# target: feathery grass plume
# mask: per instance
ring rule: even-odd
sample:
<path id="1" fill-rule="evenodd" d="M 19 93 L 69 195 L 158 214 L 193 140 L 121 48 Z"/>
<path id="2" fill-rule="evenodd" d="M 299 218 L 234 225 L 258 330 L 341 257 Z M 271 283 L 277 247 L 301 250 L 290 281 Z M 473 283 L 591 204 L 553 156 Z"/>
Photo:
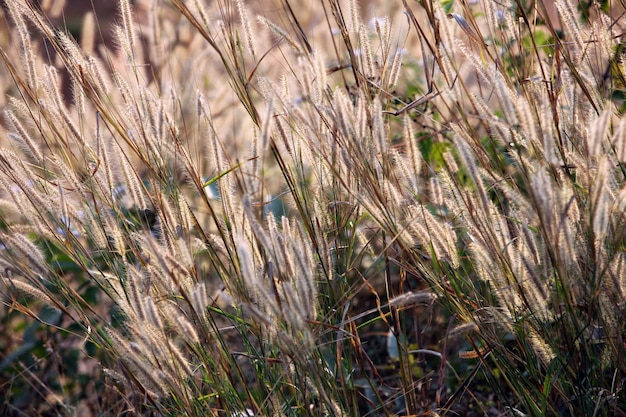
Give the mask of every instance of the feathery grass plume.
<path id="1" fill-rule="evenodd" d="M 535 209 L 546 230 L 550 232 L 550 234 L 555 233 L 551 229 L 556 226 L 552 222 L 553 213 L 555 213 L 554 209 L 553 209 L 555 194 L 552 183 L 548 174 L 545 170 L 540 170 L 532 176 L 530 181 L 533 193 Z"/>
<path id="2" fill-rule="evenodd" d="M 418 189 L 419 177 L 415 175 L 408 165 L 406 156 L 401 154 L 397 149 L 391 149 L 392 160 L 394 163 L 394 167 L 399 180 L 413 199 L 417 199 L 418 193 Z"/>
<path id="3" fill-rule="evenodd" d="M 247 217 L 257 240 L 268 258 L 267 275 L 269 282 L 264 282 L 265 274 L 255 270 L 252 258 L 249 244 L 240 241 L 237 249 L 245 268 L 245 278 L 249 288 L 254 288 L 256 307 L 253 311 L 259 308 L 276 317 L 287 326 L 286 332 L 278 329 L 268 329 L 291 354 L 298 356 L 307 356 L 313 347 L 313 340 L 306 321 L 315 318 L 316 289 L 313 282 L 315 267 L 312 251 L 304 244 L 302 236 L 289 223 L 286 218 L 281 224 L 282 229 L 279 233 L 276 223 L 270 215 L 268 219 L 268 232 L 265 232 L 254 218 L 247 196 L 244 202 Z M 298 336 L 302 338 L 307 351 L 298 351 L 295 347 Z"/>
<path id="4" fill-rule="evenodd" d="M 610 59 L 613 53 L 615 45 L 615 40 L 614 26 L 612 22 L 612 17 L 597 8 L 596 11 L 598 14 L 598 20 L 591 23 L 591 29 L 592 36 L 599 45 L 599 51 L 595 53 L 600 57 L 597 58 L 599 65 Z"/>
<path id="5" fill-rule="evenodd" d="M 626 278 L 623 274 L 626 264 L 624 258 L 619 256 L 614 256 L 611 260 L 608 271 L 611 280 L 613 281 L 612 288 L 614 292 L 613 294 L 618 300 L 623 299 L 626 292 Z"/>
<path id="6" fill-rule="evenodd" d="M 206 319 L 207 309 L 210 303 L 209 302 L 209 296 L 207 291 L 206 282 L 199 282 L 191 291 L 191 298 L 194 311 L 196 315 L 202 319 Z"/>
<path id="7" fill-rule="evenodd" d="M 200 344 L 200 339 L 196 330 L 196 328 L 192 322 L 188 320 L 185 316 L 181 315 L 177 317 L 177 333 L 186 341 L 193 344 Z M 188 368 L 188 374 L 191 374 L 191 368 Z"/>
<path id="8" fill-rule="evenodd" d="M 45 213 L 54 210 L 55 206 L 50 202 L 55 200 L 50 198 L 49 194 L 54 194 L 51 184 L 47 183 L 32 171 L 27 164 L 21 161 L 17 154 L 7 149 L 0 149 L 0 173 L 5 174 L 0 176 L 7 186 L 7 189 L 14 199 L 16 203 L 25 213 L 38 212 Z M 19 197 L 22 195 L 26 198 L 24 199 Z"/>
<path id="9" fill-rule="evenodd" d="M 385 121 L 383 120 L 382 104 L 378 97 L 372 100 L 370 107 L 370 111 L 372 115 L 372 127 L 374 143 L 376 147 L 376 152 L 382 164 L 387 159 L 388 147 Z"/>
<path id="10" fill-rule="evenodd" d="M 519 125 L 519 120 L 517 116 L 516 106 L 517 99 L 516 95 L 507 84 L 506 81 L 499 71 L 494 70 L 491 74 L 491 79 L 492 85 L 495 87 L 495 91 L 502 107 L 502 110 L 509 125 L 514 126 Z"/>
<path id="11" fill-rule="evenodd" d="M 483 182 L 482 177 L 480 176 L 475 156 L 472 151 L 471 145 L 466 140 L 463 136 L 462 130 L 453 125 L 452 130 L 459 135 L 455 135 L 454 142 L 459 155 L 467 171 L 475 186 L 484 210 L 488 210 L 490 206 L 486 191 Z"/>
<path id="12" fill-rule="evenodd" d="M 344 91 L 340 90 L 334 91 L 333 100 L 333 109 L 336 113 L 334 119 L 334 123 L 336 123 L 342 134 L 344 140 L 357 140 L 356 133 L 354 129 L 356 125 L 354 118 L 356 112 L 352 103 Z"/>
<path id="13" fill-rule="evenodd" d="M 377 75 L 374 64 L 374 58 L 370 40 L 370 34 L 368 29 L 365 24 L 361 23 L 358 33 L 359 35 L 359 54 L 358 54 L 361 59 L 361 67 L 363 74 L 366 78 L 376 77 Z"/>
<path id="14" fill-rule="evenodd" d="M 293 151 L 295 135 L 291 130 L 284 118 L 280 116 L 278 116 L 274 119 L 275 125 L 274 135 L 277 135 L 277 139 L 274 140 L 274 144 L 281 153 L 281 154 L 293 156 L 294 150 Z M 318 144 L 310 146 L 312 148 L 317 148 Z"/>
<path id="15" fill-rule="evenodd" d="M 294 105 L 289 93 L 290 88 L 286 77 L 282 77 L 279 85 L 272 80 L 265 77 L 258 77 L 257 82 L 258 88 L 262 97 L 263 97 L 266 102 L 273 100 L 276 113 L 284 116 L 284 111 Z M 297 61 L 300 62 L 300 57 Z"/>
<path id="16" fill-rule="evenodd" d="M 328 81 L 326 65 L 326 60 L 324 55 L 322 51 L 318 51 L 312 58 L 312 62 L 313 72 L 315 77 L 314 82 L 315 89 L 314 90 L 316 102 L 315 100 L 314 103 L 321 103 L 324 94 L 328 88 Z"/>
<path id="17" fill-rule="evenodd" d="M 492 82 L 491 77 L 495 75 L 497 77 L 497 66 L 490 66 L 488 62 L 483 61 L 479 55 L 473 52 L 471 48 L 466 45 L 463 41 L 457 39 L 454 43 L 459 50 L 463 53 L 463 57 L 468 60 L 475 72 L 477 77 L 495 88 Z M 464 87 L 460 86 L 459 91 L 467 95 L 467 91 L 463 91 Z M 499 100 L 502 95 L 498 95 Z M 474 95 L 470 96 L 471 97 L 476 96 Z M 458 72 L 458 70 L 454 72 Z"/>
<path id="18" fill-rule="evenodd" d="M 164 327 L 158 310 L 153 298 L 149 296 L 143 297 L 143 303 L 142 310 L 145 311 L 147 319 L 149 320 L 151 324 L 155 326 L 157 329 L 162 330 Z"/>
<path id="19" fill-rule="evenodd" d="M 63 51 L 62 56 L 69 68 L 71 77 L 77 78 L 80 73 L 80 69 L 85 66 L 85 53 L 79 46 L 74 38 L 67 33 L 61 32 L 57 32 L 55 35 L 55 42 L 58 42 L 55 47 Z M 47 31 L 53 30 L 50 28 L 46 28 Z"/>
<path id="20" fill-rule="evenodd" d="M 462 193 L 458 186 L 458 184 L 455 179 L 444 170 L 439 172 L 438 173 L 442 188 L 446 208 L 456 217 L 458 217 L 462 219 L 471 217 L 468 208 L 475 206 L 475 200 L 473 196 Z"/>
<path id="21" fill-rule="evenodd" d="M 481 2 L 481 9 L 484 11 L 486 19 L 487 27 L 491 35 L 495 37 L 495 32 L 511 28 L 506 24 L 507 22 L 505 15 L 509 14 L 506 8 L 496 8 L 497 4 L 492 2 Z"/>
<path id="22" fill-rule="evenodd" d="M 151 369 L 162 377 L 163 375 L 164 382 L 168 384 L 168 390 L 173 392 L 182 391 L 183 393 L 189 389 L 183 381 L 192 376 L 193 372 L 190 366 L 188 359 L 178 347 L 174 344 L 172 339 L 166 337 L 163 332 L 156 328 L 148 320 L 137 321 L 129 322 L 128 326 L 130 331 L 134 334 L 135 341 L 131 343 L 131 347 L 137 353 L 136 358 L 144 361 L 145 369 Z"/>
<path id="23" fill-rule="evenodd" d="M 597 118 L 596 120 L 589 124 L 592 126 L 585 136 L 587 139 L 587 152 L 589 153 L 589 157 L 593 158 L 597 158 L 600 154 L 609 131 L 611 117 L 613 112 L 611 107 L 607 107 Z"/>
<path id="24" fill-rule="evenodd" d="M 548 366 L 551 362 L 551 361 L 557 357 L 556 353 L 553 350 L 549 343 L 536 329 L 530 328 L 527 334 L 528 339 L 538 357 L 542 360 L 544 366 Z"/>
<path id="25" fill-rule="evenodd" d="M 521 237 L 523 246 L 529 251 L 528 256 L 532 257 L 528 264 L 533 265 L 541 265 L 541 259 L 545 256 L 543 252 L 542 248 L 540 248 L 541 242 L 538 243 L 535 235 L 528 226 L 529 225 L 522 224 L 520 228 L 521 228 Z"/>
<path id="26" fill-rule="evenodd" d="M 555 166 L 559 165 L 562 161 L 557 154 L 555 147 L 555 142 L 554 144 L 555 139 L 552 135 L 546 132 L 542 136 L 542 146 L 544 157 L 547 163 L 551 165 Z"/>
<path id="27" fill-rule="evenodd" d="M 265 113 L 263 117 L 261 128 L 260 137 L 258 137 L 256 133 L 253 143 L 253 149 L 251 174 L 251 178 L 246 180 L 248 184 L 247 186 L 248 192 L 252 195 L 257 195 L 259 191 L 260 185 L 259 179 L 262 178 L 262 174 L 261 170 L 265 168 L 264 163 L 265 154 L 267 150 L 270 139 L 270 135 L 272 130 L 272 123 L 274 112 L 273 98 L 267 104 Z"/>
<path id="28" fill-rule="evenodd" d="M 403 307 L 408 308 L 416 305 L 425 304 L 431 304 L 436 300 L 437 296 L 429 291 L 415 291 L 404 293 L 389 300 L 389 306 L 398 307 Z"/>
<path id="29" fill-rule="evenodd" d="M 455 327 L 448 332 L 446 336 L 448 340 L 452 340 L 456 338 L 464 335 L 471 332 L 475 332 L 479 330 L 479 326 L 475 323 L 469 322 L 470 323 L 465 323 Z"/>
<path id="30" fill-rule="evenodd" d="M 402 71 L 402 65 L 405 53 L 401 50 L 397 50 L 394 54 L 391 62 L 390 69 L 388 73 L 387 88 L 390 89 L 397 86 L 400 75 Z"/>
<path id="31" fill-rule="evenodd" d="M 508 251 L 509 259 L 508 264 L 515 281 L 511 290 L 519 292 L 520 296 L 517 301 L 516 312 L 520 312 L 526 310 L 533 315 L 535 319 L 539 319 L 543 323 L 549 323 L 553 321 L 555 317 L 549 297 L 550 289 L 547 282 L 541 277 L 539 277 L 530 271 L 519 255 L 516 247 Z"/>
<path id="32" fill-rule="evenodd" d="M 117 169 L 109 155 L 110 145 L 107 140 L 101 137 L 99 132 L 97 132 L 97 146 L 99 145 L 97 152 L 101 160 L 102 169 L 96 173 L 96 178 L 104 184 L 105 195 L 110 196 L 111 200 L 115 199 L 115 186 L 116 182 L 114 178 L 113 170 Z"/>
<path id="33" fill-rule="evenodd" d="M 126 310 L 127 314 L 132 312 L 132 319 L 136 319 L 142 321 L 146 320 L 143 298 L 139 286 L 143 276 L 141 272 L 137 268 L 132 265 L 128 265 L 126 269 L 126 282 L 125 289 L 127 292 L 126 296 L 128 301 L 130 310 Z"/>
<path id="34" fill-rule="evenodd" d="M 13 2 L 7 3 L 8 11 L 16 26 L 20 41 L 22 50 L 22 61 L 26 70 L 27 80 L 26 78 L 27 84 L 35 93 L 39 93 L 39 77 L 37 73 L 36 64 L 38 61 L 36 58 L 27 24 L 24 20 L 24 15 L 27 11 L 24 5 L 19 2 L 15 1 Z"/>
<path id="35" fill-rule="evenodd" d="M 473 267 L 479 278 L 488 283 L 493 287 L 493 295 L 498 299 L 501 306 L 505 306 L 508 312 L 515 312 L 519 305 L 516 301 L 516 297 L 512 296 L 511 288 L 507 278 L 501 275 L 503 273 L 498 264 L 498 260 L 494 259 L 483 245 L 477 242 L 469 242 L 467 246 L 467 250 L 471 257 Z"/>
<path id="36" fill-rule="evenodd" d="M 298 55 L 305 55 L 301 47 L 296 40 L 295 40 L 282 28 L 270 20 L 263 16 L 257 16 L 257 21 L 266 27 L 280 39 L 285 41 Z"/>
<path id="37" fill-rule="evenodd" d="M 454 22 L 453 19 L 448 19 L 447 16 L 448 13 L 441 4 L 433 4 L 434 14 L 440 25 L 438 34 L 441 38 L 441 43 L 439 51 L 444 53 L 442 55 L 446 56 L 451 60 L 455 58 L 454 52 L 459 30 L 459 25 Z M 448 74 L 445 73 L 445 68 L 439 68 L 444 72 L 444 76 L 449 79 Z M 449 74 L 455 74 L 458 71 L 454 71 Z"/>
<path id="38" fill-rule="evenodd" d="M 11 277 L 10 273 L 7 272 L 11 270 L 8 266 L 2 275 L 3 280 L 7 281 L 8 285 L 24 293 L 29 295 L 42 302 L 47 306 L 58 309 L 57 301 L 53 300 L 50 295 L 43 291 L 39 288 L 27 281 L 20 279 Z"/>
<path id="39" fill-rule="evenodd" d="M 619 192 L 615 199 L 614 205 L 615 207 L 613 211 L 617 214 L 622 218 L 624 217 L 624 214 L 623 214 L 626 210 L 626 186 L 622 186 L 622 187 Z"/>
<path id="40" fill-rule="evenodd" d="M 447 225 L 440 222 L 436 217 L 432 215 L 428 209 L 422 205 L 414 205 L 407 208 L 408 220 L 407 231 L 414 234 L 415 239 L 419 242 L 426 248 L 432 249 L 434 257 L 438 260 L 447 260 L 454 269 L 459 266 L 459 260 L 456 249 L 456 237 L 453 230 Z"/>
<path id="41" fill-rule="evenodd" d="M 16 131 L 8 136 L 15 139 L 27 149 L 30 155 L 36 162 L 41 163 L 43 160 L 43 156 L 41 152 L 40 147 L 33 139 L 33 138 L 22 124 L 13 111 L 9 110 L 5 110 L 4 114 L 7 122 Z"/>
<path id="42" fill-rule="evenodd" d="M 439 206 L 443 206 L 444 203 L 443 194 L 440 181 L 438 177 L 432 176 L 429 180 L 429 193 L 430 199 L 434 205 Z"/>
<path id="43" fill-rule="evenodd" d="M 315 77 L 314 70 L 311 66 L 311 63 L 306 59 L 302 57 L 298 57 L 298 66 L 300 70 L 303 77 L 301 88 L 305 99 L 310 100 L 315 104 L 319 104 L 321 97 L 321 92 L 316 83 Z"/>
<path id="44" fill-rule="evenodd" d="M 298 57 L 298 66 L 301 70 L 301 73 L 303 78 L 300 87 L 302 88 L 303 94 L 307 99 L 312 101 L 316 105 L 320 105 L 322 102 L 324 91 L 326 87 L 326 70 L 323 58 L 319 53 L 311 57 L 306 58 L 302 57 Z"/>
<path id="45" fill-rule="evenodd" d="M 179 223 L 177 230 L 179 240 L 183 242 L 180 246 L 186 248 L 188 244 L 191 249 L 193 247 L 192 242 L 198 242 L 194 240 L 186 240 L 187 235 L 185 233 L 192 231 L 194 226 L 193 213 L 192 214 L 189 204 L 182 195 L 175 201 L 177 210 L 177 216 Z M 189 255 L 193 252 L 190 250 L 185 250 L 181 249 L 185 256 Z M 188 264 L 192 265 L 193 261 L 189 260 Z"/>
<path id="46" fill-rule="evenodd" d="M 108 212 L 109 211 L 105 211 L 99 214 L 100 218 L 99 220 L 103 223 L 105 232 L 110 240 L 111 248 L 119 255 L 123 257 L 125 256 L 127 249 L 125 233 L 121 228 L 113 214 Z"/>
<path id="47" fill-rule="evenodd" d="M 363 95 L 359 95 L 354 112 L 355 117 L 353 126 L 354 130 L 355 138 L 366 138 L 368 134 L 368 128 L 370 117 L 368 110 L 368 100 Z"/>
<path id="48" fill-rule="evenodd" d="M 594 238 L 598 241 L 604 240 L 608 234 L 609 228 L 610 212 L 610 208 L 613 204 L 612 197 L 609 190 L 610 175 L 609 166 L 610 163 L 608 158 L 604 157 L 598 163 L 598 168 L 592 185 L 591 194 L 591 212 L 593 216 L 593 228 Z"/>
<path id="49" fill-rule="evenodd" d="M 348 0 L 348 5 L 350 21 L 350 31 L 354 33 L 358 33 L 362 25 L 362 21 L 361 20 L 359 4 L 358 0 Z"/>
<path id="50" fill-rule="evenodd" d="M 97 92 L 101 94 L 105 97 L 109 94 L 110 90 L 110 82 L 109 77 L 105 76 L 106 72 L 102 68 L 101 62 L 93 56 L 89 56 L 87 59 L 87 67 L 89 72 L 90 80 L 95 83 L 94 87 L 96 87 L 101 91 Z"/>
<path id="51" fill-rule="evenodd" d="M 322 206 L 322 203 L 317 199 L 313 202 L 312 213 L 312 217 L 317 220 L 314 224 L 313 235 L 316 239 L 313 244 L 317 247 L 316 256 L 318 256 L 322 271 L 326 272 L 326 276 L 321 277 L 329 281 L 335 278 L 333 274 L 334 268 L 332 267 L 333 259 L 329 240 L 324 238 L 325 231 L 332 229 L 332 219 L 328 212 L 328 206 Z M 329 190 L 332 184 L 328 184 Z M 328 177 L 332 177 L 329 173 Z"/>
<path id="52" fill-rule="evenodd" d="M 381 62 L 386 64 L 388 62 L 389 54 L 391 43 L 391 23 L 388 16 L 380 18 L 375 18 L 370 22 L 370 26 L 373 25 L 379 39 L 379 43 L 381 51 Z"/>
<path id="53" fill-rule="evenodd" d="M 129 0 L 119 0 L 119 14 L 122 20 L 120 28 L 121 31 L 116 30 L 119 42 L 120 42 L 124 49 L 130 62 L 134 62 L 134 55 L 136 47 L 136 43 L 135 26 L 131 6 Z"/>
<path id="54" fill-rule="evenodd" d="M 166 246 L 155 238 L 151 236 L 146 238 L 147 246 L 151 249 L 150 258 L 152 262 L 155 262 L 154 270 L 156 279 L 154 284 L 162 286 L 164 291 L 174 294 L 181 292 L 187 297 L 187 294 L 194 284 L 192 266 L 185 264 L 184 256 L 181 251 L 177 251 L 175 246 Z"/>
<path id="55" fill-rule="evenodd" d="M 220 226 L 225 229 L 232 228 L 233 231 L 238 232 L 246 226 L 239 221 L 242 217 L 244 210 L 240 201 L 235 199 L 237 189 L 234 178 L 227 174 L 225 177 L 221 178 L 218 185 L 221 198 L 221 204 L 224 215 L 224 221 L 228 223 L 220 224 Z"/>
<path id="56" fill-rule="evenodd" d="M 330 409 L 333 415 L 342 417 L 346 415 L 344 411 L 342 409 L 339 404 L 336 400 L 332 400 L 330 405 Z"/>
<path id="57" fill-rule="evenodd" d="M 283 239 L 290 243 L 288 247 L 295 262 L 291 271 L 295 286 L 297 298 L 297 306 L 300 306 L 304 312 L 302 315 L 306 320 L 312 320 L 316 318 L 317 299 L 318 297 L 317 290 L 316 277 L 317 267 L 312 247 L 307 242 L 304 232 L 298 224 L 291 224 L 287 217 L 282 217 L 282 233 L 285 235 Z"/>
<path id="58" fill-rule="evenodd" d="M 409 188 L 416 197 L 420 194 L 420 190 L 421 184 L 420 180 L 423 176 L 422 171 L 423 159 L 418 146 L 418 141 L 413 128 L 411 119 L 408 114 L 405 114 L 403 121 L 403 140 L 406 145 L 407 151 L 406 156 L 398 159 L 399 165 L 403 172 L 403 179 L 409 183 Z"/>
<path id="59" fill-rule="evenodd" d="M 31 118 L 31 113 L 32 109 L 29 108 L 27 103 L 13 96 L 8 96 L 9 107 L 15 114 L 18 119 L 23 121 L 27 126 L 35 122 Z"/>
<path id="60" fill-rule="evenodd" d="M 78 80 L 77 81 L 73 76 L 71 82 L 72 97 L 75 107 L 75 108 L 80 118 L 85 116 L 85 95 L 82 87 Z"/>
<path id="61" fill-rule="evenodd" d="M 535 109 L 533 108 L 532 101 L 533 97 L 529 98 L 521 95 L 514 101 L 516 112 L 520 126 L 520 130 L 519 134 L 524 137 L 528 147 L 533 147 L 536 149 L 541 149 L 541 140 L 539 139 L 542 132 L 541 129 L 541 125 L 537 123 Z M 517 131 L 513 129 L 513 133 L 517 135 Z M 517 143 L 522 142 L 518 140 Z"/>
<path id="62" fill-rule="evenodd" d="M 21 271 L 28 271 L 29 275 L 33 272 L 35 277 L 41 280 L 46 280 L 50 278 L 50 272 L 47 267 L 47 263 L 44 255 L 41 249 L 26 236 L 20 233 L 10 235 L 4 232 L 0 232 L 0 240 L 4 247 L 3 253 L 7 260 L 11 260 L 16 263 L 15 268 L 19 266 Z"/>
<path id="63" fill-rule="evenodd" d="M 614 130 L 611 138 L 611 142 L 617 161 L 622 163 L 626 162 L 626 118 L 620 118 L 619 122 Z"/>
<path id="64" fill-rule="evenodd" d="M 271 261 L 275 265 L 276 271 L 276 275 L 285 276 L 293 276 L 295 269 L 294 260 L 291 253 L 287 249 L 288 242 L 283 241 L 283 237 L 278 230 L 278 225 L 275 217 L 270 213 L 266 218 L 267 232 L 269 241 L 267 242 L 272 246 L 266 249 L 268 250 L 267 256 L 271 257 Z"/>
<path id="65" fill-rule="evenodd" d="M 526 148 L 525 140 L 517 141 L 514 140 L 514 131 L 512 131 L 508 122 L 502 120 L 495 115 L 489 105 L 478 95 L 472 95 L 472 104 L 477 109 L 481 116 L 489 125 L 491 130 L 490 137 L 496 141 L 501 146 L 522 146 Z"/>
<path id="66" fill-rule="evenodd" d="M 108 240 L 102 223 L 97 212 L 89 211 L 86 217 L 85 221 L 84 234 L 90 241 L 93 246 L 94 250 L 102 250 L 107 249 L 108 245 Z"/>
<path id="67" fill-rule="evenodd" d="M 60 211 L 60 222 L 64 228 L 61 232 L 65 232 L 65 229 L 69 230 L 70 226 L 72 220 L 69 215 L 67 203 L 65 198 L 65 194 L 62 186 L 59 183 L 57 187 L 58 191 Z"/>
<path id="68" fill-rule="evenodd" d="M 240 264 L 242 279 L 244 280 L 246 290 L 250 292 L 250 300 L 254 303 L 251 310 L 255 315 L 257 319 L 262 319 L 262 323 L 270 325 L 278 314 L 274 304 L 270 301 L 272 296 L 260 280 L 255 265 L 254 257 L 250 243 L 248 239 L 240 235 L 237 241 L 236 247 Z"/>
<path id="69" fill-rule="evenodd" d="M 126 186 L 131 198 L 132 206 L 141 209 L 147 208 L 147 205 L 145 195 L 144 188 L 139 179 L 135 170 L 131 166 L 127 158 L 127 156 L 119 144 L 115 143 L 113 146 L 113 150 L 115 153 L 119 162 L 123 180 L 123 182 Z"/>
<path id="70" fill-rule="evenodd" d="M 245 37 L 246 44 L 248 51 L 256 62 L 256 49 L 254 33 L 253 33 L 247 7 L 244 4 L 243 0 L 236 0 L 236 4 L 241 24 Z"/>
<path id="71" fill-rule="evenodd" d="M 130 342 L 123 336 L 113 329 L 107 329 L 107 336 L 111 339 L 110 342 L 119 356 L 119 359 L 125 364 L 125 368 L 130 371 L 136 380 L 132 382 L 144 389 L 147 395 L 155 397 L 158 396 L 164 396 L 169 392 L 166 375 L 162 371 L 158 372 L 150 366 L 149 362 L 142 357 L 137 344 L 134 342 Z"/>
<path id="72" fill-rule="evenodd" d="M 565 30 L 569 35 L 568 39 L 570 40 L 575 47 L 576 56 L 575 57 L 577 61 L 581 59 L 582 55 L 585 50 L 585 43 L 586 39 L 580 26 L 578 21 L 578 17 L 573 13 L 574 8 L 573 8 L 571 3 L 567 0 L 557 0 L 555 4 Z"/>
<path id="73" fill-rule="evenodd" d="M 210 30 L 212 26 L 211 24 L 211 20 L 207 11 L 206 4 L 198 0 L 194 0 L 191 2 L 188 1 L 184 3 L 177 2 L 173 3 L 178 7 L 181 7 L 180 11 L 184 13 L 188 12 L 193 18 L 197 19 L 196 14 L 200 17 L 198 23 L 202 23 L 201 24 L 202 29 L 207 31 L 210 36 L 211 34 Z M 187 16 L 190 21 L 189 16 Z"/>
<path id="74" fill-rule="evenodd" d="M 455 159 L 453 155 L 450 151 L 445 151 L 443 155 L 443 160 L 445 161 L 446 167 L 449 173 L 453 175 L 457 173 L 459 170 L 458 166 Z"/>

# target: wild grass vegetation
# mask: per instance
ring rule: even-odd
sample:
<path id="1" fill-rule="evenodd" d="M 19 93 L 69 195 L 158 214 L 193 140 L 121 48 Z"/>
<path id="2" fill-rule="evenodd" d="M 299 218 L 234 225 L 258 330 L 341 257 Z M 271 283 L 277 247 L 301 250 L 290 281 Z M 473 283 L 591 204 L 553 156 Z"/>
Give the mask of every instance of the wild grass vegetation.
<path id="1" fill-rule="evenodd" d="M 357 2 L 320 1 L 303 13 L 286 1 L 266 8 L 241 1 L 187 1 L 120 3 L 113 44 L 101 44 L 97 16 L 86 17 L 79 43 L 29 1 L 6 1 L 10 29 L 2 47 L 5 145 L 0 151 L 0 259 L 3 297 L 1 357 L 2 411 L 7 414 L 110 415 L 428 415 L 607 416 L 626 414 L 624 353 L 626 121 L 622 118 L 625 82 L 621 38 L 623 7 L 609 2 L 580 8 L 565 0 L 555 1 L 557 11 L 546 10 L 542 2 L 442 1 L 397 2 L 401 15 L 364 21 Z"/>

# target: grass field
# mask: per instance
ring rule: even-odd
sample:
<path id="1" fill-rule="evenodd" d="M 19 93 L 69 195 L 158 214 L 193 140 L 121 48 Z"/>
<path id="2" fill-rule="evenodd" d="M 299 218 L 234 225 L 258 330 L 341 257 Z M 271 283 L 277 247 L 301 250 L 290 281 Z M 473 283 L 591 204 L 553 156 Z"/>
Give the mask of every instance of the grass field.
<path id="1" fill-rule="evenodd" d="M 3 114 L 0 130 L 0 414 L 10 416 L 516 416 L 625 416 L 626 230 L 626 68 L 624 61 L 625 5 L 619 2 L 400 0 L 381 2 L 322 0 L 303 5 L 288 1 L 120 0 L 116 9 L 104 2 L 4 1 L 0 31 L 0 104 Z"/>

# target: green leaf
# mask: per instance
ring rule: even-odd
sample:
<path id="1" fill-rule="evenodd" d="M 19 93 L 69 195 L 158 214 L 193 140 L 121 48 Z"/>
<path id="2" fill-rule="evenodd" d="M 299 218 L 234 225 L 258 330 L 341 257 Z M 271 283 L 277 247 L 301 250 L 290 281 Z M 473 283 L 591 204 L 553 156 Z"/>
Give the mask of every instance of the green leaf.
<path id="1" fill-rule="evenodd" d="M 454 4 L 454 0 L 442 0 L 441 5 L 443 8 L 446 14 L 450 13 Z"/>
<path id="2" fill-rule="evenodd" d="M 206 187 L 211 185 L 216 182 L 223 177 L 233 171 L 239 168 L 242 164 L 243 163 L 238 163 L 232 167 L 227 170 L 208 180 L 203 184 L 203 188 L 207 188 Z"/>

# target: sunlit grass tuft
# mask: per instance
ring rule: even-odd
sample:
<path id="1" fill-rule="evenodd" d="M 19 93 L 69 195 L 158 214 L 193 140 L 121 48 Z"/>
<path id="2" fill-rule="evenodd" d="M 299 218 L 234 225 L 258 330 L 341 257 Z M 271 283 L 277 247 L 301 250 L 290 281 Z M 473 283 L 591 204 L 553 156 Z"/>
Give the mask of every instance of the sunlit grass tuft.
<path id="1" fill-rule="evenodd" d="M 24 330 L 23 344 L 2 359 L 0 369 L 8 387 L 3 406 L 7 413 L 47 411 L 29 404 L 21 380 L 41 388 L 34 399 L 55 412 L 70 414 L 89 401 L 77 386 L 58 382 L 78 377 L 79 370 L 40 378 L 23 359 L 28 354 L 54 365 L 41 351 L 63 357 L 66 344 L 99 360 L 96 391 L 107 401 L 89 406 L 103 414 L 216 415 L 468 415 L 609 416 L 624 413 L 624 221 L 625 193 L 623 98 L 618 29 L 612 20 L 618 5 L 582 21 L 569 2 L 557 1 L 559 21 L 544 8 L 530 9 L 525 4 L 426 2 L 397 4 L 406 18 L 363 20 L 357 3 L 320 2 L 318 22 L 285 3 L 273 8 L 241 2 L 174 1 L 145 7 L 121 0 L 113 45 L 95 44 L 93 22 L 86 20 L 87 39 L 79 44 L 30 1 L 8 2 L 14 44 L 0 50 L 6 69 L 5 145 L 0 152 L 0 255 L 7 333 L 21 326 L 13 310 L 39 321 L 38 331 L 60 330 L 42 349 L 34 331 Z"/>

